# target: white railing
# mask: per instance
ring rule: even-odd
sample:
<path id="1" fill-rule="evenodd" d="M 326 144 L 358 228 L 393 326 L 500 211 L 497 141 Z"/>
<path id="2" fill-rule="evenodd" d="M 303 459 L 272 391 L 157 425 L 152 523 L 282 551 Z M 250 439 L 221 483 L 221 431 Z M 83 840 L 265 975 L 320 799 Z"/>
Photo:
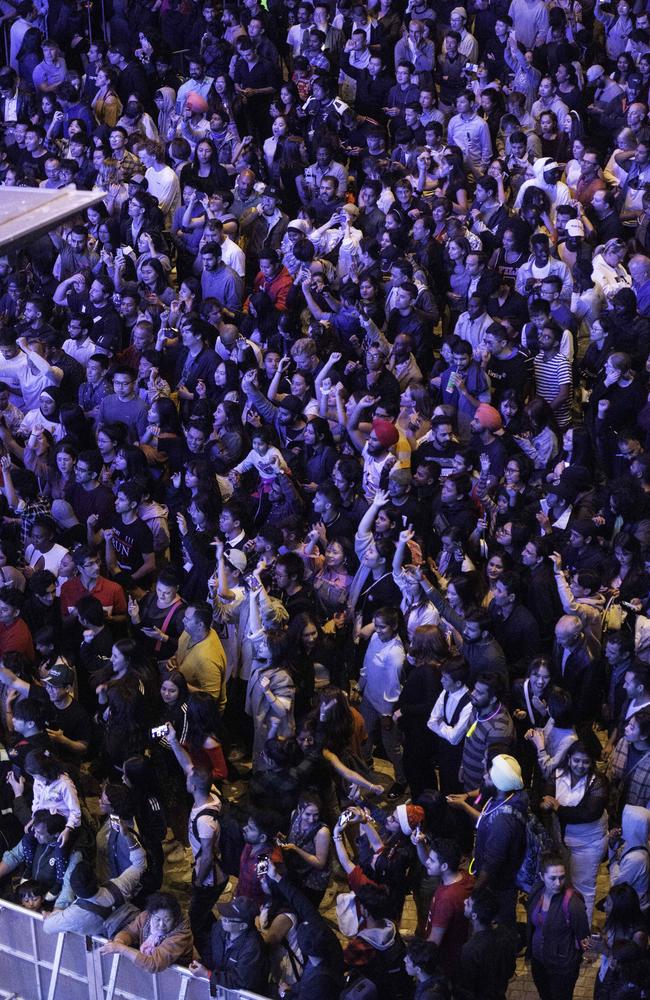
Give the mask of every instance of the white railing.
<path id="1" fill-rule="evenodd" d="M 193 978 L 184 967 L 174 966 L 153 976 L 117 954 L 102 957 L 99 950 L 106 939 L 69 933 L 49 936 L 43 932 L 43 916 L 0 899 L 0 998 L 7 1000 L 208 1000 L 210 993 L 207 981 Z M 218 987 L 216 995 L 221 1000 L 266 1000 L 256 994 Z"/>

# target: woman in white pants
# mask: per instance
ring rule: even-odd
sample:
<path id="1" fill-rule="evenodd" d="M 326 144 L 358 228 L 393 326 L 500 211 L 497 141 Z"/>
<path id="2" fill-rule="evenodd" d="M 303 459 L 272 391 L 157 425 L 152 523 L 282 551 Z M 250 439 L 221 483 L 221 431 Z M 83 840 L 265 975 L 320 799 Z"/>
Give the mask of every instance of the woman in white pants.
<path id="1" fill-rule="evenodd" d="M 576 741 L 570 747 L 563 763 L 557 769 L 547 788 L 548 794 L 541 800 L 541 809 L 552 812 L 569 858 L 572 886 L 583 895 L 588 918 L 591 923 L 596 889 L 596 883 L 599 866 L 605 855 L 608 841 L 607 834 L 607 814 L 608 788 L 606 779 L 596 772 L 594 759 L 582 741 Z"/>

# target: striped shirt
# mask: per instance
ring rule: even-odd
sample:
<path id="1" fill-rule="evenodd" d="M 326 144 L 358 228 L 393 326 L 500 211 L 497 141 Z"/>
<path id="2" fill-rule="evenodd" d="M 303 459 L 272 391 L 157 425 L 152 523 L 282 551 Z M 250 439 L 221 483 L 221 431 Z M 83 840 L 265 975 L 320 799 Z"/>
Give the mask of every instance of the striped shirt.
<path id="1" fill-rule="evenodd" d="M 485 770 L 485 754 L 488 746 L 497 742 L 507 744 L 514 740 L 514 727 L 510 714 L 502 704 L 497 709 L 492 711 L 487 717 L 481 720 L 475 710 L 472 714 L 472 718 L 464 741 L 462 759 L 462 778 L 464 789 L 468 791 L 479 787 L 482 783 Z"/>
<path id="2" fill-rule="evenodd" d="M 569 385 L 570 391 L 566 401 L 554 412 L 558 424 L 562 429 L 569 424 L 572 403 L 573 381 L 572 368 L 570 362 L 559 352 L 548 360 L 541 352 L 533 360 L 536 394 L 550 403 L 554 400 L 561 386 Z"/>

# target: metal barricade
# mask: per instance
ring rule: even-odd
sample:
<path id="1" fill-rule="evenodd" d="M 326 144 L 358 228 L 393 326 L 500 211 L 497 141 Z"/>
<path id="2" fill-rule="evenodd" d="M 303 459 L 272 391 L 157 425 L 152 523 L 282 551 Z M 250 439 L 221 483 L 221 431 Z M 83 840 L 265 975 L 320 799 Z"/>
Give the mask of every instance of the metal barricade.
<path id="1" fill-rule="evenodd" d="M 127 959 L 117 954 L 102 956 L 99 951 L 106 940 L 70 933 L 49 936 L 43 932 L 43 916 L 0 899 L 0 998 L 7 1000 L 210 1000 L 209 986 L 205 980 L 194 979 L 184 967 L 173 966 L 163 972 L 153 975 L 137 967 Z M 267 1000 L 251 992 L 216 988 L 219 1000 Z"/>

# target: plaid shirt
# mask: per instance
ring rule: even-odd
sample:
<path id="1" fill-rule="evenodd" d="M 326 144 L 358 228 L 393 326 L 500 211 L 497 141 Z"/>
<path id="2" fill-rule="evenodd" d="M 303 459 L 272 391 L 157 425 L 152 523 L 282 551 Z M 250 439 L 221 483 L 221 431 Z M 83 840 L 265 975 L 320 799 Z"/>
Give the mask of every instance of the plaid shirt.
<path id="1" fill-rule="evenodd" d="M 612 788 L 617 789 L 619 801 L 619 812 L 623 804 L 639 806 L 650 808 L 650 749 L 645 753 L 634 768 L 628 771 L 628 759 L 629 743 L 623 738 L 618 741 L 612 755 L 607 772 Z"/>

